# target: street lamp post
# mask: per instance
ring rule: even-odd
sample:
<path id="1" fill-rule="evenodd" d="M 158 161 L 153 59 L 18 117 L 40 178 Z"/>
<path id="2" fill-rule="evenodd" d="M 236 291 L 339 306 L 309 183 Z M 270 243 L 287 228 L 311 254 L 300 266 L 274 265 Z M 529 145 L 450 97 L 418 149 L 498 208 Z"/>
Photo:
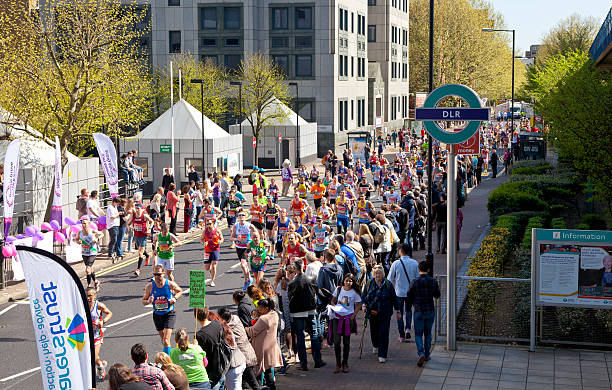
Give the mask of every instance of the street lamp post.
<path id="1" fill-rule="evenodd" d="M 428 134 L 428 163 L 427 168 L 428 184 L 427 207 L 428 212 L 427 223 L 427 248 L 426 261 L 430 264 L 429 275 L 433 277 L 434 269 L 434 257 L 432 249 L 432 235 L 433 213 L 432 207 L 433 185 L 433 181 L 432 177 L 433 171 L 433 156 L 432 152 L 433 144 L 433 140 L 431 134 Z M 430 0 L 429 27 L 429 72 L 428 89 L 430 94 L 434 88 L 433 78 L 434 46 L 434 0 Z"/>
<path id="2" fill-rule="evenodd" d="M 239 123 L 239 131 L 242 136 L 242 82 L 240 81 L 230 81 L 230 85 L 239 87 L 239 119 L 238 117 Z"/>
<path id="3" fill-rule="evenodd" d="M 485 32 L 512 32 L 512 80 L 511 85 L 512 83 L 511 90 L 511 124 L 512 134 L 515 130 L 514 125 L 514 94 L 515 72 L 515 29 L 499 29 L 483 28 L 482 31 Z"/>
<path id="4" fill-rule="evenodd" d="M 204 181 L 206 177 L 205 168 L 204 169 L 205 163 L 204 164 L 205 157 L 205 143 L 204 122 L 205 124 L 204 117 L 204 108 L 203 91 L 203 87 L 204 81 L 201 79 L 192 79 L 190 83 L 200 84 L 201 96 L 201 121 L 202 143 L 202 176 L 201 180 Z"/>
<path id="5" fill-rule="evenodd" d="M 298 84 L 295 82 L 290 82 L 289 85 L 295 87 L 296 91 L 295 109 L 296 115 L 296 166 L 299 167 L 300 163 L 300 145 L 299 122 L 298 105 L 299 95 L 299 91 Z"/>

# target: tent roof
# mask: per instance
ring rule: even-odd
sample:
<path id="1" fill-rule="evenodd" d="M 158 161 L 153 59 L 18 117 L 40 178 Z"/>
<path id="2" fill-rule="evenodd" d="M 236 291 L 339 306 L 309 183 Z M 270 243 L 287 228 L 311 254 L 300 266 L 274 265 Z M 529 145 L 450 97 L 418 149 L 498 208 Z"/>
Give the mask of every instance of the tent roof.
<path id="1" fill-rule="evenodd" d="M 20 166 L 25 167 L 29 167 L 37 165 L 49 166 L 55 164 L 55 142 L 50 140 L 50 144 L 29 134 L 36 134 L 42 136 L 39 132 L 29 126 L 17 125 L 13 127 L 0 123 L 0 161 L 4 162 L 6 150 L 13 139 L 21 139 L 20 154 Z M 0 122 L 9 122 L 13 117 L 10 113 L 0 107 Z M 67 151 L 67 158 L 69 162 L 81 160 L 78 157 Z M 27 128 L 28 132 L 23 129 Z"/>
<path id="2" fill-rule="evenodd" d="M 202 134 L 201 125 L 202 117 L 202 113 L 183 99 L 174 104 L 174 139 L 202 139 Z M 171 139 L 171 109 L 169 109 L 134 137 L 141 139 Z M 229 134 L 206 116 L 204 116 L 204 125 L 205 129 L 204 134 L 205 139 L 213 139 L 231 136 Z"/>
<path id="3" fill-rule="evenodd" d="M 267 126 L 296 126 L 296 121 L 299 121 L 299 125 L 305 125 L 309 123 L 294 112 L 294 111 L 275 97 L 274 97 L 272 102 L 264 109 L 264 115 L 268 115 L 267 113 L 271 112 L 275 112 L 276 110 L 280 110 L 287 113 L 287 117 L 278 119 L 278 118 L 273 119 L 268 122 Z M 245 119 L 242 123 L 243 126 L 250 125 L 248 119 Z M 256 122 L 254 113 L 250 115 L 254 122 Z"/>

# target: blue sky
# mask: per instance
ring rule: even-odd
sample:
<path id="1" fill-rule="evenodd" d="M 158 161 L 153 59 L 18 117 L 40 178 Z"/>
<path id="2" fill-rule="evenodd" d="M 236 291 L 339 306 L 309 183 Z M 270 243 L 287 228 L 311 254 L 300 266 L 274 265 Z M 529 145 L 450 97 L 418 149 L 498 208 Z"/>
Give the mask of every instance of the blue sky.
<path id="1" fill-rule="evenodd" d="M 495 9 L 502 14 L 507 27 L 516 30 L 516 39 L 517 55 L 523 55 L 530 45 L 540 43 L 542 36 L 559 21 L 575 13 L 585 16 L 592 16 L 596 18 L 600 27 L 612 4 L 612 0 L 489 0 Z"/>

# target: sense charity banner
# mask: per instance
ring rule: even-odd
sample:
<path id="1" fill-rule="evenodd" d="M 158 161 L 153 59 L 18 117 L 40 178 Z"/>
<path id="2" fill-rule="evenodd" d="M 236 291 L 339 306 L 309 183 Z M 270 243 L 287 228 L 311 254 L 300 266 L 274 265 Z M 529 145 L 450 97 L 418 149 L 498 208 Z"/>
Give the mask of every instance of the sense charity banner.
<path id="1" fill-rule="evenodd" d="M 62 224 L 62 179 L 61 158 L 60 145 L 58 137 L 55 137 L 55 177 L 53 191 L 53 199 L 51 213 L 51 220 L 56 220 L 61 227 Z"/>
<path id="2" fill-rule="evenodd" d="M 94 133 L 93 136 L 98 152 L 101 163 L 109 189 L 111 198 L 117 197 L 119 193 L 118 188 L 118 172 L 116 150 L 113 143 L 109 137 L 101 133 Z"/>
<path id="3" fill-rule="evenodd" d="M 96 387 L 94 371 L 95 367 L 93 330 L 90 325 L 92 321 L 84 289 L 75 271 L 60 258 L 45 250 L 18 245 L 17 252 L 22 265 L 28 292 L 31 312 L 44 390 L 59 389 L 86 390 Z"/>
<path id="4" fill-rule="evenodd" d="M 13 211 L 19 170 L 20 150 L 20 140 L 13 140 L 9 145 L 6 151 L 4 165 L 4 173 L 3 184 L 4 198 L 3 202 L 4 210 L 4 237 L 7 238 L 12 221 Z"/>

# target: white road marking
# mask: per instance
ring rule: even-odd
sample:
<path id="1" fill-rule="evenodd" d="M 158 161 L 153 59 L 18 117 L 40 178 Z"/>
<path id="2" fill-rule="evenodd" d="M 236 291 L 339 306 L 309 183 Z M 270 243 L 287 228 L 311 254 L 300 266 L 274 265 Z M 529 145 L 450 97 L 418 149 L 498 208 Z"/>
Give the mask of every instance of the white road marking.
<path id="1" fill-rule="evenodd" d="M 17 300 L 16 304 L 27 305 L 29 305 L 29 299 L 24 300 L 18 301 Z"/>
<path id="2" fill-rule="evenodd" d="M 240 267 L 241 263 L 242 262 L 239 262 L 230 267 L 230 269 L 234 269 L 238 267 Z"/>
<path id="3" fill-rule="evenodd" d="M 143 313 L 126 319 L 116 322 L 107 325 L 107 328 L 109 328 L 117 326 L 131 321 L 148 315 L 154 312 L 152 311 L 148 311 L 150 312 Z"/>
<path id="4" fill-rule="evenodd" d="M 17 378 L 21 376 L 35 372 L 40 370 L 40 365 L 39 367 L 33 368 L 29 370 L 21 372 L 22 373 L 15 374 L 11 376 L 1 379 L 0 378 L 0 382 L 4 382 Z"/>
<path id="5" fill-rule="evenodd" d="M 1 311 L 0 310 L 0 315 L 1 315 L 7 312 L 13 308 L 17 306 L 16 302 L 15 304 L 13 304 L 9 306 Z"/>

